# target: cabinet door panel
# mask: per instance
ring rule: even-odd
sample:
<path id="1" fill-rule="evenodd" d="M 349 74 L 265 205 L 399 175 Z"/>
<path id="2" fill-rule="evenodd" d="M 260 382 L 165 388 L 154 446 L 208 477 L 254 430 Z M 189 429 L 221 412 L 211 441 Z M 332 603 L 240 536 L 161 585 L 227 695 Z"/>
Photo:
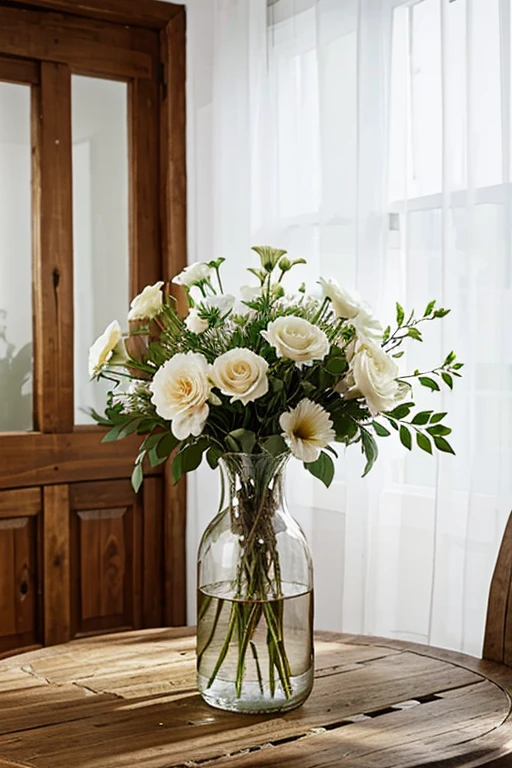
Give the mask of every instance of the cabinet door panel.
<path id="1" fill-rule="evenodd" d="M 0 492 L 0 654 L 27 648 L 40 644 L 40 615 L 38 595 L 39 581 L 37 556 L 41 507 L 40 492 L 36 489 L 23 489 L 25 490 Z"/>
<path id="2" fill-rule="evenodd" d="M 77 484 L 71 487 L 71 508 L 72 564 L 72 613 L 73 635 L 113 629 L 140 627 L 140 579 L 142 550 L 140 533 L 142 515 L 139 502 L 128 481 L 108 481 Z"/>

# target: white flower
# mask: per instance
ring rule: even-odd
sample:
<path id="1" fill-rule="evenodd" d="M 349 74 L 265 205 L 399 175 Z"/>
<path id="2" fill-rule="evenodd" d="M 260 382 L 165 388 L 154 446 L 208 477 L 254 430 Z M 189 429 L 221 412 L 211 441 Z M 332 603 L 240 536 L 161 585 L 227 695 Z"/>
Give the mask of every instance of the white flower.
<path id="1" fill-rule="evenodd" d="M 192 435 L 196 436 L 201 433 L 209 413 L 209 407 L 207 403 L 211 388 L 208 376 L 210 367 L 202 354 L 189 352 L 176 354 L 157 371 L 149 387 L 152 394 L 152 400 L 157 412 L 162 418 L 172 420 L 172 431 L 176 438 L 182 440 Z"/>
<path id="2" fill-rule="evenodd" d="M 384 329 L 379 321 L 372 314 L 370 307 L 363 308 L 359 312 L 350 322 L 356 329 L 358 336 L 362 336 L 377 341 L 382 339 Z"/>
<path id="3" fill-rule="evenodd" d="M 268 325 L 267 330 L 260 333 L 276 350 L 278 357 L 285 357 L 295 361 L 300 368 L 304 364 L 309 364 L 316 360 L 322 360 L 329 351 L 329 342 L 326 335 L 322 330 L 305 319 L 292 315 L 279 317 Z"/>
<path id="4" fill-rule="evenodd" d="M 365 398 L 372 416 L 384 411 L 392 409 L 401 398 L 402 400 L 408 389 L 403 387 L 396 381 L 399 371 L 398 366 L 386 352 L 379 345 L 368 339 L 361 338 L 356 341 L 354 352 L 351 362 L 351 369 L 355 387 L 347 392 L 346 397 L 354 397 L 361 396 Z"/>
<path id="5" fill-rule="evenodd" d="M 142 292 L 133 299 L 130 305 L 130 309 L 127 320 L 148 319 L 152 319 L 158 315 L 161 311 L 163 306 L 163 301 L 161 288 L 164 284 L 163 281 L 159 281 L 153 285 L 145 287 Z"/>
<path id="6" fill-rule="evenodd" d="M 363 302 L 356 292 L 351 293 L 339 286 L 336 280 L 332 279 L 326 280 L 320 277 L 319 281 L 325 297 L 331 300 L 334 310 L 337 316 L 343 318 L 354 318 L 360 311 L 363 307 Z"/>
<path id="7" fill-rule="evenodd" d="M 118 321 L 114 320 L 96 340 L 90 348 L 89 352 L 88 365 L 89 374 L 91 378 L 98 374 L 107 364 L 114 365 L 123 364 L 127 359 L 127 355 Z"/>
<path id="8" fill-rule="evenodd" d="M 221 294 L 219 295 L 209 296 L 200 303 L 207 309 L 218 309 L 221 317 L 226 317 L 233 309 L 235 302 L 235 296 L 228 294 Z"/>
<path id="9" fill-rule="evenodd" d="M 208 327 L 208 321 L 205 320 L 199 317 L 199 313 L 197 309 L 193 308 L 189 312 L 185 320 L 185 324 L 188 329 L 195 334 L 199 334 L 204 332 Z"/>
<path id="10" fill-rule="evenodd" d="M 256 287 L 245 285 L 240 287 L 239 292 L 239 298 L 236 303 L 235 310 L 236 314 L 242 316 L 247 316 L 251 317 L 254 315 L 254 311 L 243 302 L 251 302 L 260 298 L 261 294 L 261 286 Z"/>
<path id="11" fill-rule="evenodd" d="M 196 262 L 183 269 L 182 272 L 173 278 L 172 283 L 189 287 L 194 283 L 200 282 L 207 279 L 211 274 L 212 270 L 206 263 L 200 262 Z"/>
<path id="12" fill-rule="evenodd" d="M 282 414 L 279 421 L 281 428 L 284 430 L 282 436 L 290 448 L 292 454 L 299 459 L 308 463 L 316 461 L 319 457 L 321 449 L 335 439 L 335 432 L 332 428 L 333 423 L 328 414 L 320 405 L 306 398 L 301 400 L 293 410 Z"/>
<path id="13" fill-rule="evenodd" d="M 246 348 L 234 348 L 218 357 L 213 364 L 211 377 L 215 385 L 226 395 L 231 396 L 231 403 L 239 399 L 244 405 L 255 400 L 268 392 L 269 385 L 267 376 L 268 364 L 263 358 Z"/>

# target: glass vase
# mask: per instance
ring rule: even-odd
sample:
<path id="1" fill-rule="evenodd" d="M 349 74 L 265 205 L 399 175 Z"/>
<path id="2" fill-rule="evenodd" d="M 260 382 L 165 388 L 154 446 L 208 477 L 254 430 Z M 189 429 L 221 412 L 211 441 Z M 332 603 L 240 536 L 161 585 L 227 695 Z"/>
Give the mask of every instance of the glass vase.
<path id="1" fill-rule="evenodd" d="M 198 551 L 197 676 L 199 692 L 208 704 L 224 710 L 252 713 L 284 712 L 300 706 L 311 692 L 313 681 L 313 579 L 311 554 L 303 532 L 287 511 L 283 493 L 283 479 L 288 456 L 234 453 L 223 456 L 220 462 L 221 480 L 221 510 L 204 532 Z"/>

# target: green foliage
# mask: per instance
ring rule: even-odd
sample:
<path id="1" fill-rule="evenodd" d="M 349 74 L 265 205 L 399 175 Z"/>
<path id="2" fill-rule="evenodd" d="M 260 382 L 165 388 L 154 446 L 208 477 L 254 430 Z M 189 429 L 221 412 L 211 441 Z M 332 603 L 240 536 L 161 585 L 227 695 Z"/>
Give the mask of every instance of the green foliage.
<path id="1" fill-rule="evenodd" d="M 404 423 L 400 425 L 399 434 L 401 443 L 410 451 L 412 447 L 412 439 L 411 434 L 409 430 Z"/>
<path id="2" fill-rule="evenodd" d="M 322 481 L 326 487 L 329 487 L 334 477 L 334 472 L 335 470 L 333 461 L 328 454 L 322 451 L 318 459 L 314 462 L 308 463 L 304 462 L 304 467 L 315 477 Z"/>
<path id="3" fill-rule="evenodd" d="M 374 438 L 369 431 L 362 427 L 361 426 L 360 432 L 361 436 L 362 450 L 366 458 L 366 463 L 362 477 L 366 476 L 372 468 L 378 456 L 378 448 Z"/>

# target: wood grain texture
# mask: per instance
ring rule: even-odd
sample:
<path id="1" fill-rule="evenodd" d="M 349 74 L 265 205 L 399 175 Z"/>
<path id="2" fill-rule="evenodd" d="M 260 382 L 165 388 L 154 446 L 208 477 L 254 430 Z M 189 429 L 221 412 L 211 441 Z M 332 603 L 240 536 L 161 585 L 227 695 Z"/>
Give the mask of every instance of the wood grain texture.
<path id="1" fill-rule="evenodd" d="M 483 650 L 483 657 L 500 663 L 505 663 L 512 667 L 512 601 L 511 597 L 512 587 L 512 515 L 510 515 L 505 529 L 492 578 L 489 596 Z"/>
<path id="2" fill-rule="evenodd" d="M 32 118 L 33 163 L 32 174 L 34 227 L 33 292 L 35 327 L 35 428 L 47 432 L 68 432 L 72 430 L 74 418 L 73 397 L 73 263 L 71 153 L 71 97 L 69 68 L 64 64 L 42 63 L 41 68 L 41 86 L 33 91 Z"/>
<path id="3" fill-rule="evenodd" d="M 135 25 L 158 30 L 164 27 L 171 18 L 181 11 L 182 6 L 170 3 L 157 2 L 156 0 L 112 0 L 27 0 L 9 0 L 12 4 L 24 7 L 28 5 L 39 8 L 72 13 L 80 16 L 127 25 Z"/>
<path id="4" fill-rule="evenodd" d="M 363 637 L 316 633 L 316 682 L 311 697 L 302 708 L 282 716 L 246 716 L 210 709 L 195 692 L 195 641 L 192 629 L 160 629 L 90 638 L 0 661 L 0 757 L 13 762 L 29 755 L 31 768 L 134 768 L 180 768 L 206 763 L 214 768 L 274 768 L 279 765 L 291 768 L 407 768 L 426 766 L 449 768 L 487 765 L 512 753 L 509 694 L 512 690 L 512 671 L 497 664 L 447 652 L 409 644 Z"/>
<path id="5" fill-rule="evenodd" d="M 18 83 L 30 85 L 37 85 L 39 82 L 39 65 L 37 62 L 14 58 L 0 56 L 0 80 L 13 83 Z"/>
<path id="6" fill-rule="evenodd" d="M 162 170 L 160 184 L 160 213 L 163 259 L 163 274 L 167 281 L 180 272 L 187 264 L 186 209 L 186 146 L 185 135 L 186 121 L 185 88 L 186 74 L 185 59 L 186 20 L 185 7 L 175 17 L 160 34 L 161 61 L 165 75 L 162 91 L 160 118 L 160 166 Z M 164 530 L 165 552 L 164 560 L 165 574 L 165 622 L 174 626 L 186 623 L 186 484 L 183 479 L 175 486 L 172 482 L 169 471 L 164 476 Z M 171 292 L 177 302 L 179 312 L 184 315 L 187 304 L 185 295 L 177 286 L 170 284 Z"/>
<path id="7" fill-rule="evenodd" d="M 39 488 L 26 488 L 0 492 L 0 519 L 4 518 L 23 517 L 38 515 L 41 511 L 41 492 Z"/>
<path id="8" fill-rule="evenodd" d="M 100 443 L 104 430 L 92 429 L 66 434 L 51 434 L 23 433 L 2 435 L 0 450 L 0 490 L 9 488 L 91 480 L 130 477 L 133 469 L 133 462 L 142 437 L 135 435 L 116 442 Z M 144 472 L 149 475 L 162 473 L 162 467 L 154 469 L 147 467 Z"/>
<path id="9" fill-rule="evenodd" d="M 43 494 L 44 536 L 43 576 L 44 584 L 44 641 L 47 646 L 69 641 L 71 635 L 70 606 L 70 547 L 69 524 L 69 494 L 67 485 L 45 486 Z"/>
<path id="10" fill-rule="evenodd" d="M 136 79 L 130 84 L 129 99 L 130 195 L 130 285 L 131 295 L 135 296 L 148 284 L 152 284 L 162 277 L 160 238 L 159 203 L 159 87 L 156 79 L 148 80 Z M 158 61 L 157 37 L 155 39 L 155 67 Z"/>
<path id="11" fill-rule="evenodd" d="M 118 25 L 79 19 L 59 14 L 0 6 L 0 54 L 66 64 L 75 72 L 111 77 L 132 78 L 149 78 L 156 74 L 152 66 L 151 58 L 145 50 L 139 50 L 138 42 L 145 36 L 135 35 Z"/>
<path id="12" fill-rule="evenodd" d="M 163 482 L 161 478 L 145 478 L 143 489 L 143 558 L 142 562 L 143 584 L 143 612 L 142 621 L 144 627 L 160 627 L 163 622 L 164 578 L 164 536 L 163 499 Z"/>

